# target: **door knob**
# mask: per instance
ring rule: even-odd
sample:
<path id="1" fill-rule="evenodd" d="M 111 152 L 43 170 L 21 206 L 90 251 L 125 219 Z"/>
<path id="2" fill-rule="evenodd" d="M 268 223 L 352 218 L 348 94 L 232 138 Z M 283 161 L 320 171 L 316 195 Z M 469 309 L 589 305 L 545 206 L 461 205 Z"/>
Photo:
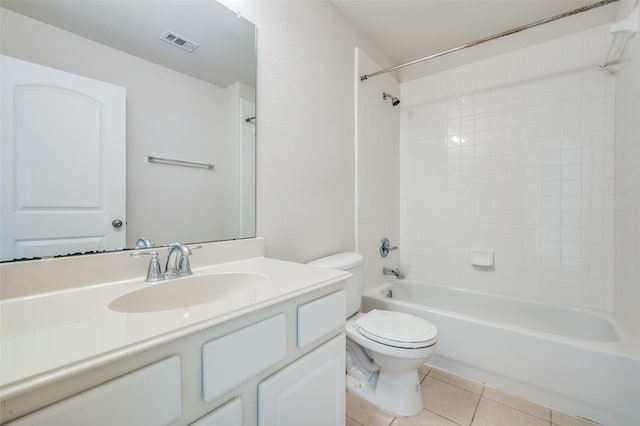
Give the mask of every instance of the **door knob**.
<path id="1" fill-rule="evenodd" d="M 116 219 L 111 222 L 113 227 L 116 228 L 121 228 L 123 224 L 122 220 L 118 219 Z"/>

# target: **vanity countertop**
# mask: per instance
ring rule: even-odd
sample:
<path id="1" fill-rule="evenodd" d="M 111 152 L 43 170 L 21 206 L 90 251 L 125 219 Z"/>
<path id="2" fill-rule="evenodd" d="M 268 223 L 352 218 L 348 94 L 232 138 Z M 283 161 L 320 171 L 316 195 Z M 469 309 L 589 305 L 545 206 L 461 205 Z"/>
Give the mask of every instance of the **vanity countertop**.
<path id="1" fill-rule="evenodd" d="M 317 268 L 306 265 L 259 257 L 193 269 L 195 274 L 246 272 L 266 275 L 270 282 L 250 293 L 186 308 L 146 313 L 121 313 L 110 310 L 108 306 L 114 299 L 129 292 L 158 284 L 147 283 L 141 278 L 0 301 L 0 401 L 35 388 L 168 342 L 175 339 L 233 319 L 285 300 L 337 283 L 350 276 L 347 272 Z"/>

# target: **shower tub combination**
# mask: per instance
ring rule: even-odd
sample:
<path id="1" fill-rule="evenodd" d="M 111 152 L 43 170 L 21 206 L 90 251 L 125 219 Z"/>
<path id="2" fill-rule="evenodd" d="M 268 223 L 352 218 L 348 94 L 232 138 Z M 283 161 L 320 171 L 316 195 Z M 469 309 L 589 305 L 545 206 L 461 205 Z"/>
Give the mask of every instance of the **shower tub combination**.
<path id="1" fill-rule="evenodd" d="M 405 280 L 398 280 L 367 292 L 362 296 L 363 310 L 384 309 L 405 312 L 424 318 L 438 327 L 438 341 L 435 354 L 429 360 L 430 364 L 549 407 L 596 421 L 607 426 L 623 426 L 640 425 L 640 360 L 638 349 L 611 318 L 603 314 L 585 310 L 556 306 L 467 290 L 440 286 Z"/>

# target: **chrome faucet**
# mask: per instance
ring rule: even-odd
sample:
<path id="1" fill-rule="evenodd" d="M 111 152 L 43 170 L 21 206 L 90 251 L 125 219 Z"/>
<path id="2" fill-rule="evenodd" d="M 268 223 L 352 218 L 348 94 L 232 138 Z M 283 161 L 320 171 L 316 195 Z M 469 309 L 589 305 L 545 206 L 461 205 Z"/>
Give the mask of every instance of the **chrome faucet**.
<path id="1" fill-rule="evenodd" d="M 136 247 L 139 248 L 148 248 L 153 247 L 156 245 L 154 243 L 144 237 L 141 237 L 136 240 Z"/>
<path id="2" fill-rule="evenodd" d="M 189 247 L 181 243 L 177 242 L 170 245 L 169 244 L 168 253 L 165 269 L 165 277 L 168 279 L 183 276 L 187 276 L 192 274 L 189 258 L 188 256 L 192 254 L 191 249 L 201 248 L 201 246 Z M 172 264 L 171 259 L 175 253 L 175 260 Z"/>
<path id="3" fill-rule="evenodd" d="M 400 270 L 399 269 L 395 269 L 384 267 L 383 270 L 383 274 L 386 275 L 393 275 L 397 277 L 399 279 L 404 279 L 404 274 L 400 272 Z"/>
<path id="4" fill-rule="evenodd" d="M 133 251 L 130 256 L 150 256 L 151 258 L 147 274 L 145 281 L 150 282 L 155 282 L 185 276 L 191 275 L 192 273 L 188 256 L 192 254 L 192 250 L 202 248 L 201 245 L 189 247 L 181 243 L 174 243 L 168 246 L 168 255 L 164 273 L 163 274 L 158 257 L 158 252 L 154 250 L 149 252 L 141 251 Z M 174 258 L 173 262 L 170 260 Z"/>

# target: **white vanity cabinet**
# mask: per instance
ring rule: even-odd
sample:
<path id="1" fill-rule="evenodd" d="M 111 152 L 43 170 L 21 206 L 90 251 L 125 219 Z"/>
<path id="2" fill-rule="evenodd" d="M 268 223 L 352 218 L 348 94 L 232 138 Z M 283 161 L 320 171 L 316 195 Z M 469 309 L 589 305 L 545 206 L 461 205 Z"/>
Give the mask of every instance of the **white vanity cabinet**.
<path id="1" fill-rule="evenodd" d="M 314 426 L 343 425 L 345 420 L 345 353 L 346 335 L 342 333 L 328 342 L 297 360 L 259 384 L 258 389 L 258 426 Z M 307 347 L 338 328 L 344 329 L 345 291 L 339 291 L 298 306 L 297 311 L 297 348 Z"/>
<path id="2" fill-rule="evenodd" d="M 0 423 L 12 426 L 87 426 L 157 426 L 161 425 L 184 426 L 343 426 L 345 419 L 345 385 L 344 282 L 339 282 L 270 305 L 206 329 L 191 333 L 149 349 L 91 369 L 3 401 Z"/>

